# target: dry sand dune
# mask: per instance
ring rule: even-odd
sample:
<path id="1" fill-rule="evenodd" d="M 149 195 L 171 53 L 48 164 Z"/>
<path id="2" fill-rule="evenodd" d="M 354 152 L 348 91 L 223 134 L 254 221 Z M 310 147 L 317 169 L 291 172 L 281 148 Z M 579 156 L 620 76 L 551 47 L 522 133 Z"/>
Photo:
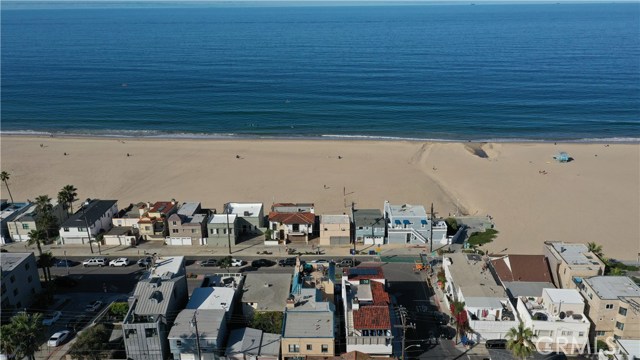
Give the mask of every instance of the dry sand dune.
<path id="1" fill-rule="evenodd" d="M 492 215 L 501 235 L 489 248 L 496 251 L 506 248 L 512 253 L 542 253 L 542 241 L 551 240 L 594 242 L 603 244 L 606 255 L 622 259 L 636 259 L 640 250 L 640 144 L 568 144 L 500 143 L 496 144 L 338 141 L 194 140 L 161 140 L 15 137 L 3 136 L 1 140 L 2 169 L 12 174 L 9 184 L 15 200 L 32 199 L 44 193 L 54 197 L 62 186 L 73 183 L 78 189 L 79 197 L 116 198 L 121 206 L 134 202 L 176 199 L 180 201 L 199 201 L 206 207 L 219 209 L 227 201 L 291 202 L 315 202 L 318 213 L 346 213 L 352 201 L 359 207 L 382 208 L 384 199 L 396 203 L 434 204 L 440 216 L 446 216 L 462 210 L 471 214 Z M 575 160 L 566 164 L 554 163 L 551 155 L 560 150 L 567 151 Z M 4 185 L 1 196 L 6 197 Z"/>

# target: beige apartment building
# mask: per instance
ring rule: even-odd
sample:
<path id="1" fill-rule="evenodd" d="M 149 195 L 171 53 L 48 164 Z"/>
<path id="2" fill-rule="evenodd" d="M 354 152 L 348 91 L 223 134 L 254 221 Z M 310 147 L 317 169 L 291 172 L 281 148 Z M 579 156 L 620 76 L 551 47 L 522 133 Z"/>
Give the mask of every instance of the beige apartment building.
<path id="1" fill-rule="evenodd" d="M 583 279 L 579 287 L 580 292 L 587 302 L 586 314 L 592 322 L 591 336 L 597 340 L 604 340 L 611 336 L 620 339 L 640 339 L 640 287 L 630 278 L 626 276 L 598 276 L 587 279 Z"/>
<path id="2" fill-rule="evenodd" d="M 335 356 L 334 342 L 335 344 L 333 312 L 329 311 L 287 311 L 285 314 L 283 335 L 281 339 L 281 355 L 283 360 L 288 360 L 303 359 L 307 356 Z"/>
<path id="3" fill-rule="evenodd" d="M 557 242 L 546 242 L 544 248 L 544 254 L 548 261 L 552 277 L 555 285 L 559 288 L 575 289 L 582 279 L 597 276 L 603 275 L 605 270 L 605 265 L 596 255 L 589 251 L 586 244 Z"/>
<path id="4" fill-rule="evenodd" d="M 348 215 L 320 215 L 320 233 L 319 244 L 324 246 L 337 245 L 347 245 L 351 243 L 350 231 L 351 233 L 350 219 Z"/>

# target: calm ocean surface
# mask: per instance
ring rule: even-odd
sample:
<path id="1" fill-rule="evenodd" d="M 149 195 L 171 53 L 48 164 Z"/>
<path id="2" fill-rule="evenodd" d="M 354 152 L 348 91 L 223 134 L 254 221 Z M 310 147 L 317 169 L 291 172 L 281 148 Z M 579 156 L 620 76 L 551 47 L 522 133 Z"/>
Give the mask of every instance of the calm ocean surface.
<path id="1" fill-rule="evenodd" d="M 40 132 L 101 135 L 191 137 L 291 137 L 400 138 L 456 140 L 507 140 L 640 141 L 640 7 L 637 3 L 613 4 L 342 6 L 209 6 L 73 8 L 2 10 L 1 131 L 8 133 Z"/>

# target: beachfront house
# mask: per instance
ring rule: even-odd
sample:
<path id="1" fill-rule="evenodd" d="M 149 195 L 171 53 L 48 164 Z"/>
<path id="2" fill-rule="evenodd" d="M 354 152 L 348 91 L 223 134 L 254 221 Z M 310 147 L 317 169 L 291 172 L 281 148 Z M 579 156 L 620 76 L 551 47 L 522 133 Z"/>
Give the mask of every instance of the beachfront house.
<path id="1" fill-rule="evenodd" d="M 521 296 L 539 296 L 544 288 L 555 288 L 551 276 L 547 259 L 542 255 L 506 255 L 491 260 L 488 264 L 490 270 L 493 275 L 504 288 L 510 299 L 514 300 Z"/>
<path id="2" fill-rule="evenodd" d="M 169 234 L 168 225 L 168 219 L 170 216 L 178 211 L 178 204 L 173 200 L 171 201 L 159 201 L 150 206 L 147 204 L 148 211 L 143 214 L 138 221 L 139 235 L 147 241 L 160 241 L 164 242 Z"/>
<path id="3" fill-rule="evenodd" d="M 243 316 L 248 319 L 252 319 L 256 312 L 284 312 L 287 303 L 287 299 L 290 293 L 292 281 L 292 275 L 289 273 L 279 274 L 247 273 L 244 283 L 241 300 Z"/>
<path id="4" fill-rule="evenodd" d="M 8 211 L 5 216 L 5 209 L 2 210 L 3 229 L 6 225 L 11 241 L 18 242 L 28 241 L 30 238 L 29 233 L 33 230 L 37 230 L 39 229 L 37 225 L 38 217 L 36 210 L 37 205 L 33 203 L 28 203 L 27 207 L 22 207 L 21 203 L 16 203 L 14 207 L 6 207 Z M 52 200 L 52 214 L 56 219 L 58 224 L 63 222 L 69 217 L 68 213 L 62 204 L 58 204 L 56 200 Z"/>
<path id="5" fill-rule="evenodd" d="M 578 284 L 585 278 L 596 276 L 603 275 L 605 270 L 605 265 L 600 258 L 588 250 L 588 247 L 584 244 L 576 243 L 554 242 L 545 242 L 544 249 L 544 254 L 549 263 L 551 274 L 554 282 L 558 288 L 565 288 L 576 289 Z"/>
<path id="6" fill-rule="evenodd" d="M 387 201 L 384 202 L 384 213 L 386 221 L 387 231 L 387 240 L 389 244 L 429 244 L 432 233 L 431 221 L 428 216 L 423 205 L 412 205 L 408 204 L 398 205 L 392 205 Z M 434 244 L 446 245 L 448 243 L 447 236 L 447 226 L 445 222 L 436 220 L 433 224 L 433 240 Z"/>
<path id="7" fill-rule="evenodd" d="M 229 202 L 224 205 L 224 214 L 235 214 L 238 218 L 239 236 L 252 235 L 261 235 L 266 229 L 264 212 L 262 203 L 251 203 Z"/>
<path id="8" fill-rule="evenodd" d="M 138 228 L 138 222 L 148 209 L 149 205 L 143 202 L 140 202 L 136 204 L 131 204 L 124 208 L 119 210 L 117 214 L 112 218 L 112 223 L 114 227 L 127 227 Z"/>
<path id="9" fill-rule="evenodd" d="M 177 245 L 182 246 L 201 245 L 205 242 L 204 239 L 207 235 L 207 229 L 206 225 L 208 217 L 207 213 L 203 211 L 199 202 L 186 202 L 182 204 L 177 212 L 169 216 L 168 221 L 169 235 L 165 242 L 169 245 Z"/>
<path id="10" fill-rule="evenodd" d="M 630 278 L 626 276 L 595 276 L 597 277 L 585 278 L 578 286 L 578 290 L 587 303 L 586 314 L 592 323 L 591 341 L 605 340 L 611 337 L 619 339 L 640 339 L 640 287 Z"/>
<path id="11" fill-rule="evenodd" d="M 385 243 L 385 219 L 382 213 L 379 209 L 352 209 L 352 217 L 354 225 L 355 241 L 358 243 L 368 245 L 381 245 Z"/>
<path id="12" fill-rule="evenodd" d="M 8 315 L 16 311 L 21 311 L 30 306 L 42 290 L 35 256 L 33 252 L 25 253 L 10 253 L 0 253 L 1 279 L 1 306 L 3 318 Z"/>
<path id="13" fill-rule="evenodd" d="M 300 204 L 286 203 L 280 203 L 272 205 L 272 210 L 268 216 L 269 222 L 269 227 L 272 232 L 271 238 L 280 241 L 301 242 L 307 243 L 313 234 L 315 221 L 314 205 L 305 203 Z"/>
<path id="14" fill-rule="evenodd" d="M 89 199 L 81 205 L 79 210 L 62 223 L 59 231 L 61 244 L 84 244 L 95 241 L 96 236 L 111 229 L 113 216 L 118 213 L 117 200 L 108 200 Z"/>
<path id="15" fill-rule="evenodd" d="M 209 246 L 224 247 L 230 244 L 235 246 L 238 242 L 238 238 L 240 229 L 240 221 L 237 215 L 233 214 L 212 214 L 209 219 L 207 225 L 207 236 L 205 244 Z"/>
<path id="16" fill-rule="evenodd" d="M 391 356 L 393 352 L 394 327 L 393 326 L 390 296 L 386 291 L 386 281 L 381 267 L 360 267 L 345 269 L 342 279 L 342 302 L 345 322 L 346 346 L 346 351 L 357 351 L 377 356 Z"/>
<path id="17" fill-rule="evenodd" d="M 0 199 L 0 242 L 3 244 L 11 243 L 12 239 L 10 236 L 9 223 L 15 228 L 15 224 L 11 224 L 12 220 L 24 212 L 28 210 L 30 203 L 12 203 L 4 199 Z M 19 230 L 13 229 L 17 232 Z"/>
<path id="18" fill-rule="evenodd" d="M 576 289 L 543 289 L 541 296 L 529 297 L 522 296 L 518 298 L 517 303 L 518 316 L 527 328 L 532 329 L 536 338 L 535 344 L 538 351 L 552 352 L 550 351 L 563 352 L 568 355 L 585 354 L 589 348 L 589 329 L 591 325 L 584 313 L 584 301 Z"/>
<path id="19" fill-rule="evenodd" d="M 137 246 L 139 238 L 137 228 L 132 227 L 128 226 L 117 226 L 104 233 L 103 240 L 105 245 L 126 246 Z"/>
<path id="20" fill-rule="evenodd" d="M 347 245 L 351 243 L 351 222 L 348 215 L 320 215 L 320 232 L 319 245 L 323 246 L 340 245 Z"/>
<path id="21" fill-rule="evenodd" d="M 489 269 L 488 258 L 476 254 L 464 253 L 445 254 L 443 265 L 446 280 L 444 288 L 446 296 L 443 300 L 448 308 L 453 301 L 464 302 L 470 327 L 474 333 L 468 335 L 476 342 L 482 342 L 492 339 L 502 339 L 511 328 L 517 325 L 516 312 L 502 285 L 498 283 Z"/>
<path id="22" fill-rule="evenodd" d="M 246 327 L 238 329 L 232 331 L 228 340 L 225 354 L 228 360 L 279 360 L 280 350 L 280 334 L 274 334 L 266 333 L 261 330 Z"/>
<path id="23" fill-rule="evenodd" d="M 169 353 L 169 344 L 167 338 L 169 330 L 179 311 L 184 308 L 188 298 L 188 290 L 185 272 L 185 258 L 181 256 L 155 257 L 153 266 L 142 274 L 141 279 L 136 285 L 133 296 L 129 298 L 129 310 L 123 321 L 122 329 L 124 336 L 125 347 L 128 359 L 143 360 L 166 359 Z"/>

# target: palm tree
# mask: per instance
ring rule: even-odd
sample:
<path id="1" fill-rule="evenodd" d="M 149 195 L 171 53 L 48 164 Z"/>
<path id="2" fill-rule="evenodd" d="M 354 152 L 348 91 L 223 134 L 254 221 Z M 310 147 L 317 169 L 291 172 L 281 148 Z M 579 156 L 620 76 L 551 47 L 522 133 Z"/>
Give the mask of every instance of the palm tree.
<path id="1" fill-rule="evenodd" d="M 46 252 L 39 256 L 38 261 L 39 266 L 43 269 L 43 273 L 45 276 L 45 281 L 48 282 L 52 280 L 50 269 L 54 264 L 54 258 L 51 252 Z"/>
<path id="2" fill-rule="evenodd" d="M 35 359 L 35 352 L 39 349 L 40 345 L 44 339 L 45 332 L 42 323 L 42 316 L 39 312 L 32 315 L 22 312 L 12 317 L 9 324 L 2 326 L 2 341 L 3 351 L 8 352 L 10 351 L 15 354 L 17 359 L 23 359 L 25 356 L 32 360 Z"/>
<path id="3" fill-rule="evenodd" d="M 5 186 L 10 197 L 12 204 L 14 201 L 7 182 L 10 178 L 10 174 L 8 172 L 4 171 L 3 170 L 0 174 L 0 181 L 4 182 Z"/>
<path id="4" fill-rule="evenodd" d="M 72 203 L 77 199 L 77 189 L 72 185 L 67 185 L 62 188 L 58 194 L 58 201 L 63 204 L 65 204 L 65 206 L 69 211 L 70 214 L 74 214 L 73 213 Z"/>
<path id="5" fill-rule="evenodd" d="M 469 326 L 467 314 L 465 307 L 465 302 L 453 301 L 450 306 L 452 315 L 456 322 L 456 344 L 458 340 L 458 335 L 463 336 L 469 330 Z"/>
<path id="6" fill-rule="evenodd" d="M 593 252 L 594 254 L 600 258 L 603 258 L 603 250 L 602 245 L 598 245 L 598 244 L 594 242 L 590 242 L 586 245 L 588 246 L 588 251 Z"/>
<path id="7" fill-rule="evenodd" d="M 42 251 L 41 244 L 45 241 L 46 237 L 44 230 L 40 229 L 34 229 L 36 230 L 31 230 L 28 235 L 29 235 L 28 245 L 30 246 L 35 244 L 37 247 L 40 256 L 42 255 Z"/>
<path id="8" fill-rule="evenodd" d="M 37 228 L 45 231 L 46 238 L 47 244 L 50 239 L 50 230 L 57 228 L 57 220 L 53 213 L 53 206 L 51 203 L 51 198 L 47 195 L 41 195 L 35 199 L 37 218 L 36 225 L 37 223 Z"/>
<path id="9" fill-rule="evenodd" d="M 524 359 L 530 355 L 531 355 L 535 347 L 532 341 L 534 337 L 533 330 L 529 328 L 526 328 L 523 322 L 520 322 L 517 328 L 512 328 L 508 331 L 506 335 L 507 343 L 507 347 L 516 358 Z"/>

